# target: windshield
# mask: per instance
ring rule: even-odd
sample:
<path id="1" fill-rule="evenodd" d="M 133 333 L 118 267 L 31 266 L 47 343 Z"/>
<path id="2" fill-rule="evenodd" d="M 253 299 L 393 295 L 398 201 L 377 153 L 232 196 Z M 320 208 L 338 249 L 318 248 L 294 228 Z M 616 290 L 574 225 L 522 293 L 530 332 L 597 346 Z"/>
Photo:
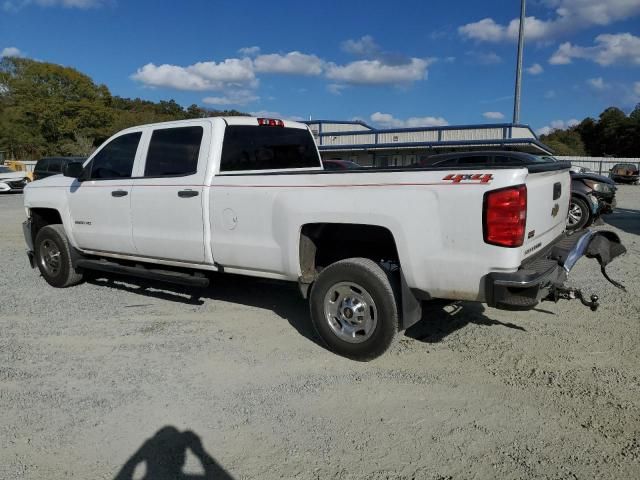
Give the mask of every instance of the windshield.
<path id="1" fill-rule="evenodd" d="M 10 173 L 14 171 L 9 168 L 4 166 L 0 166 L 0 173 Z"/>
<path id="2" fill-rule="evenodd" d="M 559 160 L 552 156 L 544 155 L 545 156 L 537 155 L 535 157 L 537 162 L 555 162 L 559 161 Z"/>

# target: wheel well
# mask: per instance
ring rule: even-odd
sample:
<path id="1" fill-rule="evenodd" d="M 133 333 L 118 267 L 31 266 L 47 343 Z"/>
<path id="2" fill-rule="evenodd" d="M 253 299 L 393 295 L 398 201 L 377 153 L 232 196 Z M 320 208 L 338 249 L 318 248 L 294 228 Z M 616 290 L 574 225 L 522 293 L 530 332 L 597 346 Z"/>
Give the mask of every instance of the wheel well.
<path id="1" fill-rule="evenodd" d="M 59 212 L 55 209 L 43 208 L 30 208 L 31 216 L 31 231 L 34 243 L 38 232 L 42 228 L 48 225 L 55 224 L 61 224 L 63 223 Z"/>
<path id="2" fill-rule="evenodd" d="M 321 269 L 337 261 L 348 258 L 357 257 L 368 258 L 377 262 L 384 261 L 399 264 L 399 258 L 395 241 L 393 235 L 387 228 L 375 225 L 357 224 L 316 223 L 304 225 L 301 230 L 300 245 L 300 262 L 303 282 L 310 284 Z"/>

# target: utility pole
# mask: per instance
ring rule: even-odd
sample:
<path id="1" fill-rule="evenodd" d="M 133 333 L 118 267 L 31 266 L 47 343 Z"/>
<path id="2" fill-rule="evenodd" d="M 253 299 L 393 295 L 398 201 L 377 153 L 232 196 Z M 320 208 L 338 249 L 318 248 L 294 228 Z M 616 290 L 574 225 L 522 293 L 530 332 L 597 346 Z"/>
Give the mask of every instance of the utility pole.
<path id="1" fill-rule="evenodd" d="M 520 124 L 521 83 L 522 79 L 522 67 L 524 43 L 525 28 L 525 16 L 526 0 L 521 0 L 521 6 L 519 30 L 518 47 L 517 58 L 516 77 L 514 99 L 513 124 Z"/>

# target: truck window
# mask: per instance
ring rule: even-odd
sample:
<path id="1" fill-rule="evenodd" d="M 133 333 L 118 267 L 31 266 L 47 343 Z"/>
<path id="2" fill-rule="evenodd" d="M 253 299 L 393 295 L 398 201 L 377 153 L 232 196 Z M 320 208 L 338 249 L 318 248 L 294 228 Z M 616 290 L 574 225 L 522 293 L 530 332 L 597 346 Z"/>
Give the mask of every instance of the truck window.
<path id="1" fill-rule="evenodd" d="M 153 131 L 146 159 L 144 177 L 173 176 L 182 176 L 197 173 L 197 168 L 200 148 L 203 135 L 203 128 L 199 126 L 187 127 L 160 129 Z"/>
<path id="2" fill-rule="evenodd" d="M 61 173 L 62 171 L 62 160 L 60 159 L 49 159 L 48 171 L 54 173 Z"/>
<path id="3" fill-rule="evenodd" d="M 304 168 L 321 167 L 320 159 L 311 135 L 307 130 L 295 128 L 235 125 L 226 127 L 221 158 L 221 172 Z"/>
<path id="4" fill-rule="evenodd" d="M 131 178 L 132 169 L 136 154 L 137 149 L 141 136 L 141 132 L 136 132 L 119 136 L 113 140 L 98 152 L 87 167 L 89 174 L 88 179 L 106 179 Z"/>
<path id="5" fill-rule="evenodd" d="M 460 157 L 457 165 L 484 165 L 489 163 L 489 158 L 486 156 L 482 156 L 474 156 Z"/>

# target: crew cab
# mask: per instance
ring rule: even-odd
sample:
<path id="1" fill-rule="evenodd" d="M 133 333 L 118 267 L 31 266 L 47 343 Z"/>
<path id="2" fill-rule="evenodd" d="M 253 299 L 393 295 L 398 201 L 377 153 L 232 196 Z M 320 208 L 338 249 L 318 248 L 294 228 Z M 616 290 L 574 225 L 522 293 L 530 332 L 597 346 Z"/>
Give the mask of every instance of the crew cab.
<path id="1" fill-rule="evenodd" d="M 207 272 L 222 272 L 298 282 L 302 294 L 309 298 L 312 324 L 330 350 L 353 359 L 366 360 L 379 356 L 389 347 L 399 331 L 421 319 L 421 301 L 437 298 L 478 301 L 505 308 L 530 308 L 560 287 L 576 260 L 595 244 L 609 260 L 625 250 L 614 235 L 607 237 L 588 231 L 570 238 L 563 234 L 570 195 L 569 163 L 547 162 L 525 165 L 455 166 L 439 168 L 324 170 L 310 130 L 304 124 L 276 119 L 244 117 L 219 117 L 139 126 L 123 130 L 106 141 L 84 164 L 68 164 L 64 173 L 32 183 L 26 188 L 24 201 L 28 217 L 23 226 L 30 260 L 52 287 L 67 287 L 82 281 L 85 270 L 101 270 L 199 286 L 208 286 Z"/>

